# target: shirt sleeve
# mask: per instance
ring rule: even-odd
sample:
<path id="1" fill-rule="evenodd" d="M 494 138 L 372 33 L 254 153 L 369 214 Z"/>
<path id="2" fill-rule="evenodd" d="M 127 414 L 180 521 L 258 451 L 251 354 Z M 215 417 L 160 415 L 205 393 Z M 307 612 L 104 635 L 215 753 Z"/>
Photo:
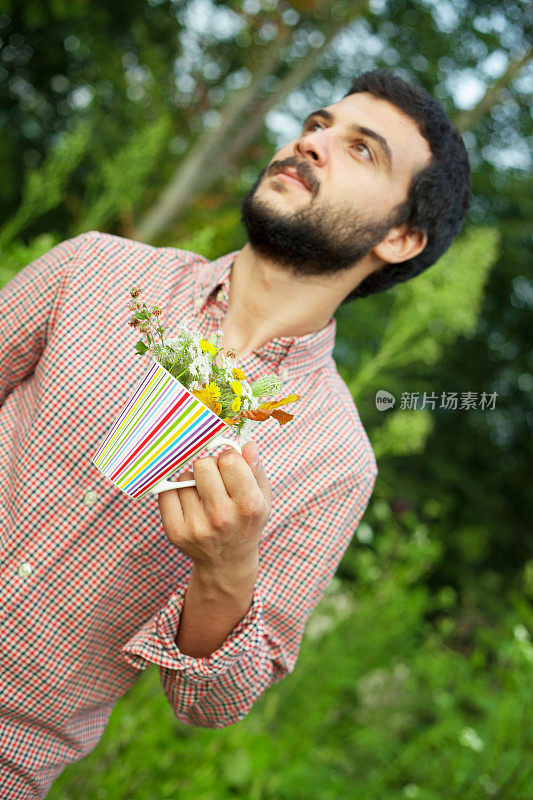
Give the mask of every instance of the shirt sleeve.
<path id="1" fill-rule="evenodd" d="M 46 344 L 72 264 L 87 238 L 98 234 L 93 231 L 61 242 L 20 270 L 0 291 L 0 406 L 15 387 L 33 373 Z"/>
<path id="2" fill-rule="evenodd" d="M 167 604 L 132 637 L 121 650 L 126 661 L 138 669 L 145 669 L 151 662 L 158 665 L 163 689 L 176 717 L 185 724 L 202 727 L 221 728 L 242 720 L 265 689 L 287 676 L 295 667 L 306 622 L 325 591 L 364 513 L 372 493 L 377 473 L 369 469 L 350 483 L 340 481 L 319 490 L 311 502 L 294 515 L 290 524 L 266 529 L 260 545 L 260 566 L 250 609 L 220 647 L 208 657 L 196 658 L 181 653 L 175 641 L 186 587 L 179 587 Z"/>

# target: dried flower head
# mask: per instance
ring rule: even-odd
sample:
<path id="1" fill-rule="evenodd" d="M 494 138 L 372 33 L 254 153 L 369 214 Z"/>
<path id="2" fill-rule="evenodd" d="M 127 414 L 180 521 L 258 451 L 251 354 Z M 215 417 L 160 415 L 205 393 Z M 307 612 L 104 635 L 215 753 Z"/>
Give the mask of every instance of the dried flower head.
<path id="1" fill-rule="evenodd" d="M 161 315 L 163 313 L 163 309 L 162 308 L 158 306 L 154 306 L 152 309 L 152 314 L 157 317 Z"/>
<path id="2" fill-rule="evenodd" d="M 149 333 L 151 329 L 150 325 L 146 323 L 143 323 L 140 328 L 140 331 L 143 333 Z"/>
<path id="3" fill-rule="evenodd" d="M 140 296 L 143 290 L 139 287 L 135 286 L 130 288 L 130 294 L 132 298 L 136 298 Z"/>
<path id="4" fill-rule="evenodd" d="M 226 354 L 229 359 L 230 358 L 235 359 L 237 355 L 236 350 L 235 348 L 231 348 L 226 351 Z"/>
<path id="5" fill-rule="evenodd" d="M 141 325 L 141 321 L 136 317 L 134 316 L 132 317 L 131 317 L 128 324 L 132 327 L 135 328 L 139 327 Z"/>

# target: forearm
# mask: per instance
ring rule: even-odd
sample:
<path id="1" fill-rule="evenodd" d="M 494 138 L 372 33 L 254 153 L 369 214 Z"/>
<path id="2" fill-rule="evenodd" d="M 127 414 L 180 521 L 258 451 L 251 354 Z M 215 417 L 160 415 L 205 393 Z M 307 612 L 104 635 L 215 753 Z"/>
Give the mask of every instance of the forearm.
<path id="1" fill-rule="evenodd" d="M 209 656 L 223 644 L 229 635 L 246 614 L 252 603 L 254 587 L 258 572 L 258 561 L 230 575 L 204 572 L 194 564 L 184 600 L 176 640 L 176 644 L 182 653 L 197 658 Z"/>

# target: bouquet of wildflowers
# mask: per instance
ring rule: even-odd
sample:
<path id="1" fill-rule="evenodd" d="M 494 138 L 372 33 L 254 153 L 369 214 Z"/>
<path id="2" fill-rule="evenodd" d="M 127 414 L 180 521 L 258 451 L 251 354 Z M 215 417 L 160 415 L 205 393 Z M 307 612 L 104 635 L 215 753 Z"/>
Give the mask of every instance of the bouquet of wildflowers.
<path id="1" fill-rule="evenodd" d="M 240 443 L 246 441 L 251 432 L 251 421 L 261 422 L 273 417 L 282 425 L 293 419 L 293 415 L 281 410 L 280 406 L 300 400 L 300 396 L 296 394 L 260 403 L 260 398 L 273 397 L 281 391 L 282 383 L 276 374 L 265 375 L 250 383 L 243 372 L 236 364 L 236 351 L 231 349 L 226 351 L 218 344 L 223 331 L 217 330 L 208 341 L 203 339 L 198 330 L 179 324 L 177 337 L 165 340 L 163 334 L 169 327 L 162 328 L 159 318 L 164 310 L 157 305 L 149 309 L 142 299 L 142 290 L 138 287 L 131 287 L 128 308 L 134 312 L 128 323 L 146 336 L 146 342 L 140 339 L 135 346 L 136 352 L 141 355 L 149 352 L 177 380 L 216 414 L 227 424 L 233 426 Z"/>

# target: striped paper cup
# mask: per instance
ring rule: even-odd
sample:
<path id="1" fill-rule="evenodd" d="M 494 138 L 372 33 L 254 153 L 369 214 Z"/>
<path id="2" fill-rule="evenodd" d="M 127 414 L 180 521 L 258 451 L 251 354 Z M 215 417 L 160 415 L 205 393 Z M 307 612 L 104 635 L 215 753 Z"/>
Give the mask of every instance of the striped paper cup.
<path id="1" fill-rule="evenodd" d="M 205 448 L 226 444 L 241 453 L 239 445 L 233 439 L 225 439 L 221 435 L 231 427 L 189 391 L 158 362 L 153 358 L 147 373 L 133 393 L 122 412 L 114 423 L 91 462 L 116 486 L 131 497 L 136 498 L 173 488 L 195 485 L 194 481 L 168 482 L 166 478 L 179 470 Z"/>

